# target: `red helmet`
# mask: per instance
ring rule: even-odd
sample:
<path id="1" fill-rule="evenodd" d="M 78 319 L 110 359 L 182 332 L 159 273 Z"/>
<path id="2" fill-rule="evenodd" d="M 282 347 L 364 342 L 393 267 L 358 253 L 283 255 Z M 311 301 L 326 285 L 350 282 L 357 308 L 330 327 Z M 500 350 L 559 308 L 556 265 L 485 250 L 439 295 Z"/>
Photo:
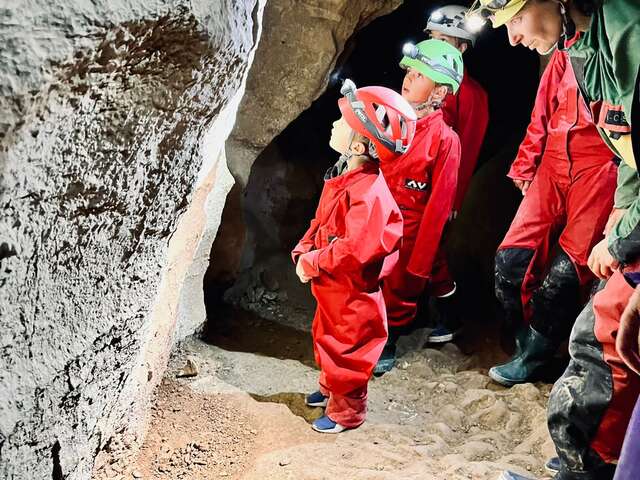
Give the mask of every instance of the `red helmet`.
<path id="1" fill-rule="evenodd" d="M 406 152 L 414 137 L 417 117 L 413 108 L 400 94 L 386 87 L 375 86 L 356 89 L 355 85 L 351 80 L 346 79 L 340 91 L 345 96 L 337 102 L 344 119 L 354 131 L 368 138 L 374 145 L 377 156 L 384 161 L 393 159 Z"/>

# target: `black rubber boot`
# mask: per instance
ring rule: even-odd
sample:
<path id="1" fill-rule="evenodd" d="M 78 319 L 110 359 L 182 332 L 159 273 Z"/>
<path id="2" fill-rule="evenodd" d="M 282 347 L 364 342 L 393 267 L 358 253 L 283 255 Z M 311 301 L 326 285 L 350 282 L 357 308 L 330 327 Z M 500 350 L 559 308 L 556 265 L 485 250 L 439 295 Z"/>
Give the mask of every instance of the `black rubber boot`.
<path id="1" fill-rule="evenodd" d="M 454 293 L 445 297 L 436 297 L 433 299 L 435 308 L 438 314 L 438 323 L 427 338 L 427 343 L 432 344 L 451 342 L 460 332 L 462 327 L 460 311 L 457 294 Z"/>
<path id="2" fill-rule="evenodd" d="M 545 365 L 552 357 L 557 347 L 557 343 L 543 336 L 532 328 L 529 327 L 521 351 L 514 355 L 508 363 L 493 367 L 489 371 L 489 376 L 495 381 L 500 384 L 508 387 L 518 384 L 532 381 L 538 368 Z"/>
<path id="3" fill-rule="evenodd" d="M 396 344 L 399 336 L 397 332 L 390 330 L 387 342 L 373 371 L 374 376 L 378 377 L 392 370 L 395 365 L 396 359 Z"/>

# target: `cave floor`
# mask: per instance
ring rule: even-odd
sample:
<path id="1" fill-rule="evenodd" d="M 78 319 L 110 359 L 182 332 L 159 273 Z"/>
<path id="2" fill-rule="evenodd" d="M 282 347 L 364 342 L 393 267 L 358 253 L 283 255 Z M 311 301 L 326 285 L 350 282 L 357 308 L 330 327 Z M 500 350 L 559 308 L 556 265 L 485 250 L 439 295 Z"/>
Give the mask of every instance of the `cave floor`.
<path id="1" fill-rule="evenodd" d="M 495 480 L 505 467 L 544 478 L 543 464 L 554 452 L 546 427 L 545 407 L 550 389 L 548 384 L 527 384 L 507 389 L 494 385 L 486 375 L 486 355 L 466 355 L 452 343 L 437 350 L 422 348 L 426 332 L 419 330 L 401 340 L 399 367 L 370 383 L 368 419 L 360 428 L 337 435 L 320 434 L 311 430 L 309 422 L 321 414 L 321 410 L 304 406 L 304 394 L 315 390 L 318 372 L 313 366 L 310 335 L 306 332 L 244 314 L 227 335 L 209 338 L 207 343 L 197 338 L 187 339 L 173 355 L 165 378 L 161 384 L 145 444 L 135 459 L 121 460 L 117 471 L 104 470 L 104 478 L 195 479 L 223 478 L 252 480 L 287 479 L 448 479 Z M 176 380 L 176 374 L 188 356 L 199 366 L 198 376 Z"/>

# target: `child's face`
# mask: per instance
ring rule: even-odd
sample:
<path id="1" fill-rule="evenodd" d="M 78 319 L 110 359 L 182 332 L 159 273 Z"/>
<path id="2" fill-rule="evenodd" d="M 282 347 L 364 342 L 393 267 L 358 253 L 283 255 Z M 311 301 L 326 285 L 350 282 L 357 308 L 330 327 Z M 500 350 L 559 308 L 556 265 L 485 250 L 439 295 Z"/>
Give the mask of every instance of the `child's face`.
<path id="1" fill-rule="evenodd" d="M 334 150 L 341 154 L 347 154 L 349 150 L 352 137 L 352 130 L 342 116 L 333 123 L 329 145 Z"/>
<path id="2" fill-rule="evenodd" d="M 413 104 L 421 104 L 427 101 L 435 87 L 435 82 L 429 78 L 423 75 L 418 71 L 412 68 L 408 68 L 403 81 L 402 88 L 402 96 L 409 102 Z"/>

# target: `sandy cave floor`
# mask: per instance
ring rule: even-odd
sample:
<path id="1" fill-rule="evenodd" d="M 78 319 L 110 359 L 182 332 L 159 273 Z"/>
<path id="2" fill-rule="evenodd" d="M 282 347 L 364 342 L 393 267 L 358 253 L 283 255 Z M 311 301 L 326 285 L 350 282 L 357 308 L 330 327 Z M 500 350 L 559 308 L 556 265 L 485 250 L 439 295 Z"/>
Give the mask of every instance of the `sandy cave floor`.
<path id="1" fill-rule="evenodd" d="M 420 330 L 401 340 L 399 368 L 370 383 L 368 421 L 360 428 L 337 435 L 318 434 L 312 431 L 308 423 L 321 414 L 321 410 L 304 406 L 304 393 L 315 390 L 318 371 L 314 370 L 309 333 L 248 316 L 239 321 L 228 337 L 208 338 L 209 344 L 197 338 L 189 339 L 173 354 L 168 371 L 159 389 L 148 434 L 140 453 L 135 458 L 122 451 L 115 454 L 96 474 L 98 479 L 212 479 L 223 478 L 243 480 L 400 479 L 494 480 L 505 467 L 544 478 L 543 464 L 554 452 L 547 430 L 545 408 L 550 388 L 548 384 L 528 384 L 506 389 L 493 384 L 487 376 L 483 356 L 463 354 L 456 345 L 447 345 L 438 349 L 422 349 L 425 331 Z M 176 379 L 175 375 L 189 356 L 199 366 L 199 374 L 194 378 Z M 238 340 L 238 331 L 257 333 L 244 336 L 249 339 Z"/>

